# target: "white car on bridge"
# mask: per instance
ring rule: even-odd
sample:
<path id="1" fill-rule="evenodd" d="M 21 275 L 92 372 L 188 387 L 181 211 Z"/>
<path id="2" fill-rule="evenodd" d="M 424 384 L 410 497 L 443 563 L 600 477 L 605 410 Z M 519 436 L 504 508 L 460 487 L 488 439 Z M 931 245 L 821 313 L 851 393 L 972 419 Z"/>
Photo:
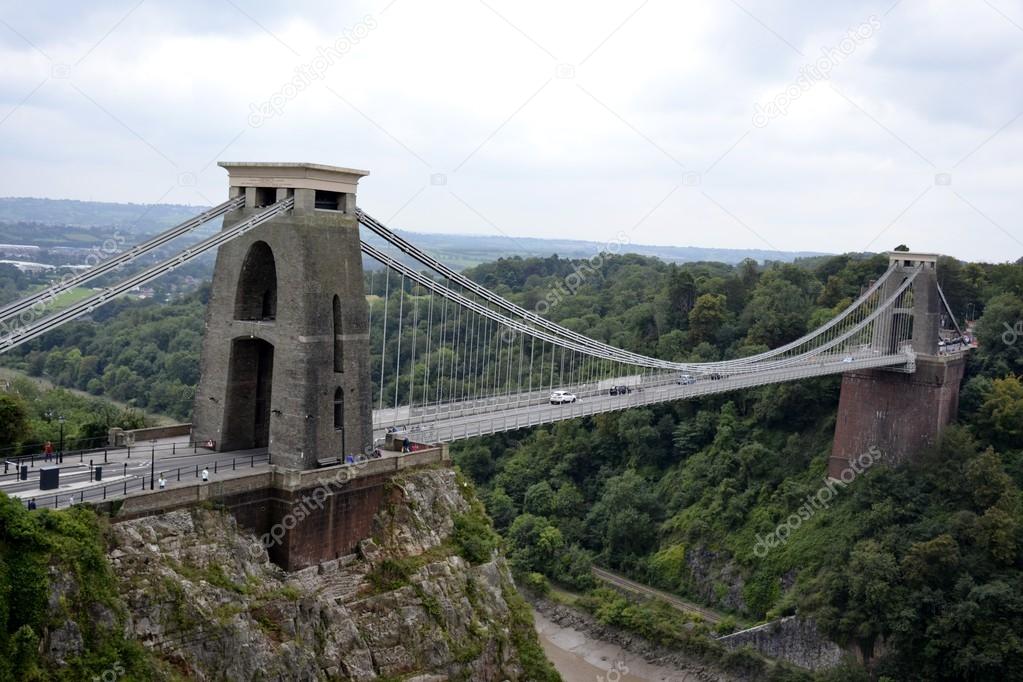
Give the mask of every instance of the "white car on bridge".
<path id="1" fill-rule="evenodd" d="M 577 401 L 577 396 L 571 392 L 558 390 L 551 393 L 549 399 L 551 404 L 555 405 L 567 403 L 573 403 Z"/>

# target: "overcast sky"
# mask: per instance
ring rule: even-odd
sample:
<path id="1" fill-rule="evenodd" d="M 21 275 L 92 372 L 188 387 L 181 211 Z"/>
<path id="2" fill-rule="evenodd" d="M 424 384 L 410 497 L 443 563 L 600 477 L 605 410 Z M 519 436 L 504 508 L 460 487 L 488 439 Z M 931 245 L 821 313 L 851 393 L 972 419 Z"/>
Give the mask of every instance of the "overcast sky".
<path id="1" fill-rule="evenodd" d="M 215 161 L 305 161 L 369 169 L 358 193 L 361 207 L 394 226 L 416 231 L 541 236 L 660 244 L 837 252 L 888 249 L 899 243 L 973 260 L 1006 261 L 1023 257 L 1023 167 L 1023 2 L 1016 0 L 837 2 L 628 0 L 616 3 L 485 0 L 346 2 L 281 2 L 277 0 L 135 0 L 90 3 L 4 0 L 0 17 L 0 195 L 197 204 L 215 204 L 226 198 L 226 174 Z"/>

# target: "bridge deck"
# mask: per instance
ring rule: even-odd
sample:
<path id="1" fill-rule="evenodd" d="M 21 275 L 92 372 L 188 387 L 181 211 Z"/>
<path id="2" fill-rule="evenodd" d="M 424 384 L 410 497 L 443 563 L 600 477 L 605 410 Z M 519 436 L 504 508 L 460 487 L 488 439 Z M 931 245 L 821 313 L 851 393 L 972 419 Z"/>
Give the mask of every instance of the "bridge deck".
<path id="1" fill-rule="evenodd" d="M 409 432 L 415 440 L 425 442 L 446 442 L 645 405 L 720 393 L 751 387 L 871 368 L 906 366 L 912 363 L 911 357 L 905 354 L 877 355 L 865 353 L 861 357 L 845 356 L 830 356 L 802 364 L 747 374 L 727 376 L 714 380 L 704 378 L 686 386 L 675 383 L 669 378 L 659 377 L 659 383 L 635 386 L 630 394 L 611 396 L 602 388 L 570 386 L 556 388 L 575 391 L 580 400 L 574 403 L 551 405 L 548 399 L 549 391 L 535 391 L 531 393 L 489 398 L 478 402 L 469 401 L 422 408 L 374 411 L 374 436 L 381 439 L 390 428 Z"/>

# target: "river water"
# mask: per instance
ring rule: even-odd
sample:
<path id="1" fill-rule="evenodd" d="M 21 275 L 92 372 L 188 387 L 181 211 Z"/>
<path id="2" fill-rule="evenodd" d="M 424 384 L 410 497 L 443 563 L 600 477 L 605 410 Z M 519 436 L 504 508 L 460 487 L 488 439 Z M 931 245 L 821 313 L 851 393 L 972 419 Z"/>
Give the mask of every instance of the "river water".
<path id="1" fill-rule="evenodd" d="M 687 679 L 686 674 L 672 669 L 647 663 L 640 658 L 627 652 L 619 646 L 595 639 L 577 630 L 557 625 L 538 612 L 534 611 L 534 620 L 541 644 L 548 658 L 566 682 L 681 682 Z"/>

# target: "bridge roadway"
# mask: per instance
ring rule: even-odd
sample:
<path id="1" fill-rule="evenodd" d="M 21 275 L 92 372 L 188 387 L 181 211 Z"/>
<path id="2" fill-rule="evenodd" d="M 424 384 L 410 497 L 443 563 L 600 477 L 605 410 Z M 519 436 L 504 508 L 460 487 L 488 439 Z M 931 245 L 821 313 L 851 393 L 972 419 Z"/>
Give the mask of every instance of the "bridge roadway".
<path id="1" fill-rule="evenodd" d="M 799 364 L 713 379 L 703 377 L 688 385 L 677 384 L 673 375 L 659 375 L 650 383 L 635 385 L 629 394 L 610 396 L 606 389 L 589 386 L 557 386 L 555 390 L 569 390 L 579 397 L 578 402 L 551 406 L 549 399 L 550 390 L 455 403 L 413 408 L 408 407 L 374 411 L 374 440 L 384 438 L 389 430 L 407 434 L 415 442 L 446 442 L 633 407 L 720 393 L 751 387 L 872 368 L 905 366 L 911 372 L 914 355 L 910 353 L 878 354 L 868 349 L 855 354 L 831 355 L 809 359 Z M 621 384 L 629 384 L 634 377 L 621 377 Z"/>
<path id="2" fill-rule="evenodd" d="M 92 502 L 116 498 L 149 489 L 151 471 L 155 484 L 163 473 L 168 488 L 195 482 L 203 468 L 208 469 L 211 480 L 258 471 L 269 466 L 266 448 L 228 452 L 216 452 L 191 444 L 187 436 L 182 436 L 135 443 L 131 448 L 105 448 L 65 452 L 63 464 L 46 463 L 38 455 L 28 470 L 28 480 L 22 481 L 18 478 L 18 468 L 13 461 L 8 464 L 7 473 L 0 475 L 0 491 L 25 502 L 34 497 L 38 507 L 65 507 L 74 502 Z M 40 491 L 40 468 L 51 465 L 60 467 L 59 489 Z M 103 480 L 96 483 L 89 465 L 90 461 L 103 468 Z"/>

